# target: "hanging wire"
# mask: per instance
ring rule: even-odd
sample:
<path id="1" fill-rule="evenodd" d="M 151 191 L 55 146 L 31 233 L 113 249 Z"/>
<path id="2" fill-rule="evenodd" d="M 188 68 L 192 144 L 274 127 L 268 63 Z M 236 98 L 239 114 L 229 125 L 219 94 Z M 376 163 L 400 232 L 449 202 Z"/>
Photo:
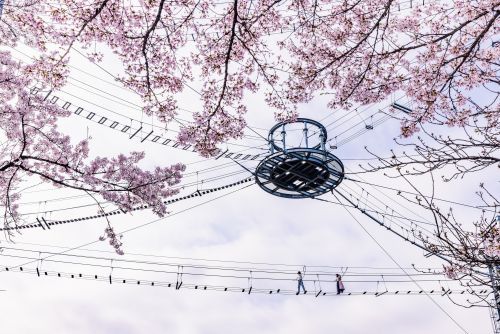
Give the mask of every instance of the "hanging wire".
<path id="1" fill-rule="evenodd" d="M 345 209 L 348 213 L 357 223 L 365 232 L 377 245 L 391 260 L 395 264 L 406 274 L 408 273 L 381 244 L 377 240 L 356 218 L 346 207 Z M 468 331 L 453 317 L 440 305 L 435 301 L 429 293 L 425 292 L 425 294 L 438 309 L 442 312 L 461 330 L 465 333 L 468 334 Z M 409 275 L 408 276 L 412 281 L 421 291 L 425 291 L 420 284 Z"/>

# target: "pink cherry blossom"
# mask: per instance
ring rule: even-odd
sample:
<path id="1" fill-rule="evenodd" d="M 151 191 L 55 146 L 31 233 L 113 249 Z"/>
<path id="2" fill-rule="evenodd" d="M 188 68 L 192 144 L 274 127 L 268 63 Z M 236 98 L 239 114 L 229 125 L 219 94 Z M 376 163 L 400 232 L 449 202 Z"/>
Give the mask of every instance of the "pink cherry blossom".
<path id="1" fill-rule="evenodd" d="M 47 102 L 42 97 L 31 94 L 27 88 L 33 85 L 34 68 L 43 72 L 43 66 L 30 65 L 26 66 L 12 60 L 11 56 L 8 52 L 0 51 L 0 128 L 7 141 L 2 146 L 0 153 L 0 189 L 5 227 L 19 223 L 20 219 L 16 202 L 20 198 L 19 186 L 26 176 L 35 176 L 58 187 L 75 189 L 98 195 L 105 199 L 114 203 L 122 210 L 129 211 L 134 205 L 145 204 L 151 207 L 155 213 L 161 216 L 167 212 L 163 199 L 179 192 L 172 187 L 179 183 L 185 166 L 179 163 L 168 167 L 157 167 L 151 171 L 141 169 L 137 165 L 144 157 L 144 153 L 134 152 L 127 156 L 123 154 L 113 157 L 97 157 L 90 160 L 88 142 L 85 140 L 72 144 L 69 136 L 59 132 L 57 125 L 58 119 L 68 117 L 70 113 L 54 104 Z"/>
<path id="2" fill-rule="evenodd" d="M 46 53 L 31 71 L 54 87 L 63 84 L 65 59 L 70 56 L 72 47 L 83 48 L 92 61 L 100 62 L 104 54 L 96 51 L 98 44 L 108 47 L 122 60 L 124 73 L 119 75 L 119 80 L 144 98 L 144 112 L 155 115 L 163 122 L 171 121 L 177 115 L 179 94 L 196 80 L 201 80 L 203 84 L 200 92 L 203 109 L 193 115 L 193 122 L 180 130 L 179 141 L 193 144 L 203 156 L 216 155 L 217 145 L 231 138 L 239 138 L 246 126 L 245 115 L 249 107 L 243 103 L 243 97 L 262 89 L 266 100 L 278 120 L 291 119 L 297 116 L 297 106 L 321 94 L 329 96 L 328 109 L 349 108 L 354 104 L 367 104 L 382 101 L 393 93 L 402 92 L 411 100 L 413 112 L 403 123 L 403 136 L 409 136 L 418 131 L 418 125 L 444 117 L 447 125 L 459 126 L 479 109 L 473 100 L 474 91 L 480 88 L 491 89 L 497 82 L 497 61 L 500 57 L 500 48 L 495 38 L 499 32 L 498 17 L 498 3 L 492 0 L 477 0 L 429 1 L 409 7 L 408 3 L 389 0 L 336 1 L 300 0 L 287 1 L 271 0 L 254 1 L 240 0 L 224 3 L 213 0 L 155 0 L 138 2 L 111 0 L 66 0 L 48 3 L 34 0 L 20 5 L 7 0 L 0 26 L 0 35 L 5 44 L 14 45 L 21 41 Z M 491 103 L 478 103 L 485 114 L 498 109 L 498 100 Z"/>

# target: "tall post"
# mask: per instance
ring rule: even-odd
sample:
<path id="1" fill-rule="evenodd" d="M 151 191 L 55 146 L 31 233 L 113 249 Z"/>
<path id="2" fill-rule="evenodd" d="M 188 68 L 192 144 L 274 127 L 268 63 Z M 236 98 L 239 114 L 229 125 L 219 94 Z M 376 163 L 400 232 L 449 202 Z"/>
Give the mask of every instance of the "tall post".
<path id="1" fill-rule="evenodd" d="M 304 122 L 304 127 L 303 131 L 305 140 L 305 145 L 307 149 L 308 147 L 308 133 L 307 124 L 308 123 Z"/>
<path id="2" fill-rule="evenodd" d="M 323 160 L 326 160 L 327 154 L 325 146 L 325 140 L 326 142 L 324 135 L 322 131 L 320 129 L 319 139 L 320 137 L 320 146 L 323 153 Z"/>
<path id="3" fill-rule="evenodd" d="M 281 130 L 282 137 L 283 151 L 286 152 L 286 141 L 285 139 L 286 135 L 285 126 L 283 123 L 282 128 L 282 132 Z"/>
<path id="4" fill-rule="evenodd" d="M 497 263 L 488 265 L 492 290 L 493 288 L 494 302 L 495 306 L 491 308 L 492 320 L 493 330 L 494 334 L 500 334 L 500 292 L 499 294 L 500 288 L 500 268 Z M 500 228 L 500 215 L 496 217 L 497 224 L 497 228 Z"/>
<path id="5" fill-rule="evenodd" d="M 495 316 L 495 319 L 493 319 L 494 324 L 494 333 L 500 333 L 500 330 L 498 322 L 500 319 L 500 300 L 498 280 L 498 272 L 494 266 L 493 265 L 489 265 L 489 270 L 490 278 L 492 283 L 492 287 L 494 296 L 495 307 L 493 307 Z"/>
<path id="6" fill-rule="evenodd" d="M 272 133 L 271 133 L 268 140 L 270 147 L 270 153 L 273 154 L 274 154 L 274 139 Z"/>

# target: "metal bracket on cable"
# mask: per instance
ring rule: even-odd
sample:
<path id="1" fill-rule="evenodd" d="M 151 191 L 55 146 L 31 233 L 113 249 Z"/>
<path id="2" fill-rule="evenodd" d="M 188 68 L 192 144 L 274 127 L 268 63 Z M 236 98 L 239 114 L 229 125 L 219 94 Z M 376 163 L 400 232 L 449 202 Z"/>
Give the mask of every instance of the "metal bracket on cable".
<path id="1" fill-rule="evenodd" d="M 406 107 L 395 102 L 395 103 L 392 104 L 392 107 L 397 110 L 401 111 L 407 114 L 409 114 L 413 111 L 407 107 Z"/>
<path id="2" fill-rule="evenodd" d="M 43 230 L 47 230 L 46 229 L 43 225 L 38 217 L 36 219 L 38 223 L 38 226 L 42 227 Z"/>
<path id="3" fill-rule="evenodd" d="M 252 271 L 250 271 L 250 275 L 248 279 L 248 294 L 251 294 L 252 288 L 252 279 L 253 279 L 252 275 Z"/>
<path id="4" fill-rule="evenodd" d="M 44 217 L 41 217 L 42 220 L 45 224 L 48 229 L 50 229 L 50 227 L 49 222 L 48 224 Z"/>
<path id="5" fill-rule="evenodd" d="M 178 266 L 177 278 L 176 285 L 176 290 L 179 290 L 181 287 L 183 283 L 182 279 L 183 271 L 183 266 Z"/>
<path id="6" fill-rule="evenodd" d="M 316 293 L 315 297 L 317 297 L 322 293 L 321 282 L 319 276 L 319 274 L 316 274 L 318 279 L 318 287 L 319 291 Z"/>

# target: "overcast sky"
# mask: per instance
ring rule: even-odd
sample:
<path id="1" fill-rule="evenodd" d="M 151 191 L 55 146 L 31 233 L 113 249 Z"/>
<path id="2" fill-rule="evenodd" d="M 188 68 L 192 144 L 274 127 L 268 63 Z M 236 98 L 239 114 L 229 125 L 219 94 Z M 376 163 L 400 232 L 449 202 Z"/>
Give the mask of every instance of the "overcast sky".
<path id="1" fill-rule="evenodd" d="M 426 296 L 332 296 L 318 297 L 235 293 L 114 284 L 0 271 L 0 307 L 3 333 L 248 333 L 407 333 L 463 333 L 451 317 L 470 334 L 489 333 L 491 328 L 488 310 L 479 308 L 467 309 L 456 306 L 444 296 L 433 296 L 434 302 Z M 135 253 L 161 256 L 291 264 L 291 270 L 301 270 L 306 265 L 306 289 L 314 291 L 314 277 L 307 276 L 307 266 L 321 265 L 347 268 L 362 267 L 398 267 L 347 212 L 344 207 L 308 199 L 298 200 L 283 199 L 267 194 L 255 184 L 242 190 L 218 199 L 236 188 L 169 205 L 171 216 L 123 234 L 125 258 L 152 259 L 129 255 Z M 74 115 L 60 123 L 77 140 L 90 136 L 93 155 L 113 155 L 137 150 L 146 151 L 145 168 L 182 161 L 188 164 L 186 184 L 224 174 L 225 178 L 215 182 L 198 183 L 198 189 L 227 184 L 251 175 L 230 160 L 205 161 L 196 154 L 134 139 L 128 139 L 127 135 Z M 111 110 L 147 123 L 151 121 L 128 103 L 141 103 L 133 95 L 109 83 L 113 78 L 75 54 L 73 61 L 72 79 L 65 91 L 74 95 L 56 93 L 61 97 L 96 113 L 125 122 L 126 118 L 113 114 Z M 15 245 L 2 240 L 1 246 L 29 249 L 60 251 L 65 247 L 85 246 L 71 252 L 115 257 L 112 253 L 94 253 L 89 250 L 109 251 L 111 247 L 97 240 L 107 223 L 102 220 L 56 226 L 49 230 L 26 230 L 14 238 Z M 91 199 L 78 197 L 62 201 L 49 200 L 79 194 L 71 191 L 51 189 L 47 184 L 28 189 L 22 200 L 21 212 L 47 212 L 25 216 L 29 222 L 43 215 L 48 221 L 96 214 L 96 206 L 59 211 L 55 210 L 93 203 Z M 365 146 L 387 157 L 399 130 L 398 121 L 390 120 L 331 152 L 343 160 L 347 171 L 359 170 L 357 159 L 369 158 Z M 401 267 L 441 267 L 441 261 L 423 256 L 423 252 L 386 231 L 358 212 L 351 212 Z M 274 120 L 260 96 L 247 96 L 249 109 L 248 122 L 253 129 L 265 137 Z M 394 191 L 382 191 L 367 187 L 369 201 L 379 200 L 407 217 L 428 216 L 397 196 Z M 474 191 L 479 179 L 467 178 L 458 183 L 440 185 L 439 197 L 475 204 Z M 144 210 L 109 218 L 118 232 L 158 219 L 150 211 Z M 339 126 L 340 121 L 328 127 L 330 139 L 356 124 L 344 137 L 365 127 L 360 118 L 367 117 L 392 101 L 369 108 Z M 328 111 L 321 99 L 301 108 L 301 116 L 322 120 L 325 125 L 339 119 L 345 113 Z M 31 263 L 25 267 L 64 271 L 81 270 L 87 274 L 120 275 L 119 271 L 111 268 L 77 268 L 71 265 L 43 262 Z M 402 181 L 388 179 L 378 173 L 355 176 L 377 184 L 409 189 Z M 181 101 L 181 107 L 194 110 L 199 106 L 195 93 L 187 92 Z M 262 153 L 256 146 L 266 144 L 254 138 L 246 138 L 234 144 L 252 146 L 248 153 Z M 425 283 L 425 288 L 437 290 L 455 285 L 444 281 Z M 275 286 L 283 289 L 296 289 L 294 277 Z M 23 260 L 1 256 L 2 265 L 22 264 Z M 352 189 L 361 192 L 352 181 L 344 181 L 343 190 Z M 457 209 L 465 217 L 477 217 L 476 211 Z M 423 177 L 418 181 L 424 190 L 428 189 L 429 178 Z M 155 280 L 176 281 L 176 274 L 169 274 Z M 206 172 L 207 167 L 224 165 L 225 169 Z M 163 136 L 173 138 L 174 124 Z M 246 148 L 233 145 L 227 145 L 230 152 Z M 196 186 L 184 189 L 183 196 L 196 190 Z M 411 283 L 405 283 L 408 290 L 420 290 Z M 336 288 L 324 282 L 323 287 L 330 292 Z M 369 283 L 364 288 L 375 291 L 375 284 Z M 257 163 L 244 162 L 251 171 Z M 215 200 L 194 208 L 189 208 L 211 199 Z M 180 118 L 189 119 L 189 113 L 184 111 Z M 329 193 L 321 198 L 335 200 Z M 108 62 L 107 69 L 119 70 Z M 101 79 L 82 73 L 82 69 Z M 346 283 L 347 292 L 355 288 Z M 81 82 L 104 91 L 99 92 Z M 143 136 L 150 131 L 145 125 Z M 234 284 L 248 285 L 245 280 Z M 251 130 L 246 135 L 257 136 Z M 494 178 L 486 173 L 483 178 Z M 259 288 L 258 280 L 252 286 Z M 238 175 L 227 175 L 239 171 Z"/>

